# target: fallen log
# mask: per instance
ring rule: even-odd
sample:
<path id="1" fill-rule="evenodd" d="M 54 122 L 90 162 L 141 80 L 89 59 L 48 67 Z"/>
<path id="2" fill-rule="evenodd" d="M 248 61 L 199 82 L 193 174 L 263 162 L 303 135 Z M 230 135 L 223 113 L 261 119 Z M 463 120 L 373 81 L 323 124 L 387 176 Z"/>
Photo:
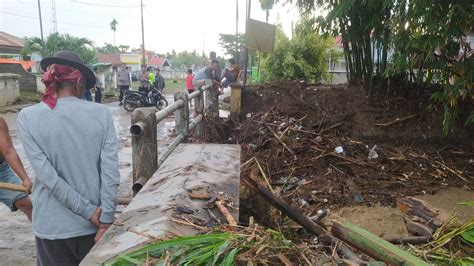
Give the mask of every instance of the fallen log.
<path id="1" fill-rule="evenodd" d="M 335 237 L 341 239 L 346 243 L 373 258 L 384 262 L 388 265 L 424 265 L 428 266 L 429 264 L 405 251 L 377 236 L 353 224 L 349 223 L 342 224 L 335 222 L 332 227 L 331 231 Z"/>
<path id="2" fill-rule="evenodd" d="M 291 219 L 299 224 L 304 228 L 322 239 L 337 247 L 337 250 L 342 254 L 346 256 L 347 258 L 360 264 L 367 264 L 367 262 L 361 259 L 347 246 L 341 242 L 341 241 L 330 234 L 322 227 L 316 223 L 312 221 L 306 216 L 279 198 L 274 196 L 272 193 L 263 187 L 253 179 L 247 176 L 245 176 L 241 179 L 245 185 L 260 195 L 261 197 L 290 218 Z"/>

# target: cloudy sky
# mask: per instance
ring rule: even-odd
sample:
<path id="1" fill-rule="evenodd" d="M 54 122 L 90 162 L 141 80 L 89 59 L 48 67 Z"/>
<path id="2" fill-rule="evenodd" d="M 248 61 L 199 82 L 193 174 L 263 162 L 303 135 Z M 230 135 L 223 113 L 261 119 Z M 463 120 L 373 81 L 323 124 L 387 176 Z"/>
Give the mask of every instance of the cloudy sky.
<path id="1" fill-rule="evenodd" d="M 218 54 L 223 55 L 223 51 L 218 44 L 219 33 L 235 33 L 235 10 L 236 0 L 143 0 L 144 4 L 145 38 L 145 48 L 161 53 L 170 52 L 173 48 L 177 51 L 188 50 L 196 50 L 200 52 L 204 49 L 206 53 L 214 49 Z M 141 43 L 140 0 L 55 0 L 56 4 L 57 27 L 59 32 L 88 38 L 94 41 L 96 46 L 102 46 L 105 42 L 113 44 L 113 33 L 110 28 L 110 23 L 114 18 L 119 22 L 116 33 L 116 45 L 123 44 L 138 48 Z M 40 36 L 37 0 L 0 0 L 0 30 L 20 37 L 29 36 Z M 279 19 L 282 23 L 286 34 L 291 35 L 291 21 L 297 22 L 298 16 L 297 10 L 290 5 L 278 4 L 270 13 L 269 23 L 274 23 Z M 52 0 L 40 0 L 42 9 L 43 25 L 45 36 L 53 31 L 52 14 Z M 252 0 L 251 13 L 251 18 L 265 21 L 265 13 L 260 7 L 259 0 Z M 243 33 L 245 25 L 244 21 L 246 0 L 237 0 L 239 5 L 239 31 Z"/>

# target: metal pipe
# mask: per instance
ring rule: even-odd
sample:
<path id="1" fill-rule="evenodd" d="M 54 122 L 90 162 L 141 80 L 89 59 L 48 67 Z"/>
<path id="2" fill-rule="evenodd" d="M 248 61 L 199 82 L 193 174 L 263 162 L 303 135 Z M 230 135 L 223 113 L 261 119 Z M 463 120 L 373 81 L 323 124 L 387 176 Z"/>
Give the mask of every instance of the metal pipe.
<path id="1" fill-rule="evenodd" d="M 196 127 L 198 123 L 200 123 L 202 120 L 203 116 L 204 115 L 200 114 L 199 115 L 195 117 L 189 125 L 189 131 L 190 131 Z"/>
<path id="2" fill-rule="evenodd" d="M 139 192 L 143 187 L 146 183 L 147 181 L 148 180 L 143 177 L 141 177 L 136 180 L 136 181 L 132 186 L 132 190 L 134 193 L 135 194 Z"/>
<path id="3" fill-rule="evenodd" d="M 130 127 L 130 132 L 132 135 L 133 136 L 141 136 L 143 133 L 146 127 L 146 124 L 143 122 L 138 122 L 134 124 Z"/>
<path id="4" fill-rule="evenodd" d="M 179 134 L 173 141 L 169 146 L 165 152 L 163 154 L 158 160 L 158 169 L 161 165 L 169 156 L 176 148 L 185 138 L 186 137 L 182 134 Z"/>
<path id="5" fill-rule="evenodd" d="M 175 111 L 184 106 L 184 101 L 181 99 L 179 99 L 172 104 L 163 109 L 159 111 L 155 114 L 157 122 L 158 123 L 160 122 L 167 117 L 175 112 Z"/>

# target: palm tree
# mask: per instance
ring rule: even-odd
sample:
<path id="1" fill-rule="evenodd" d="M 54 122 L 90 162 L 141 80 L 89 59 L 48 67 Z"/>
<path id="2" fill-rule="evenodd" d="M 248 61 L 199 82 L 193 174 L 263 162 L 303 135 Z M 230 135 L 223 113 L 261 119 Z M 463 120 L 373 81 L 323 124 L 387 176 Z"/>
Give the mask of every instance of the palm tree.
<path id="1" fill-rule="evenodd" d="M 24 47 L 20 54 L 27 55 L 33 53 L 37 53 L 44 57 L 51 56 L 58 51 L 63 50 L 67 50 L 75 52 L 79 54 L 85 62 L 87 64 L 92 64 L 95 60 L 95 53 L 93 47 L 93 42 L 86 38 L 75 37 L 68 34 L 51 33 L 44 41 L 37 37 L 27 38 L 25 41 Z"/>
<path id="2" fill-rule="evenodd" d="M 118 21 L 114 18 L 110 24 L 111 29 L 114 33 L 114 47 L 116 43 L 115 42 L 115 34 L 117 27 Z"/>
<path id="3" fill-rule="evenodd" d="M 266 23 L 268 23 L 269 13 L 269 9 L 270 11 L 273 7 L 275 3 L 275 0 L 260 0 L 260 4 L 262 9 L 266 11 Z"/>

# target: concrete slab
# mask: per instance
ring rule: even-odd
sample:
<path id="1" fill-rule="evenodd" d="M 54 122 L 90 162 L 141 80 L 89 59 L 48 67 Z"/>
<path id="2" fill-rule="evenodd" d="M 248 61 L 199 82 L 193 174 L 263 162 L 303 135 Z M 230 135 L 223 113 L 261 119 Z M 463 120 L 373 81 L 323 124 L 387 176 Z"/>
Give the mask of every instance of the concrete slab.
<path id="1" fill-rule="evenodd" d="M 190 199 L 187 192 L 225 197 L 231 200 L 233 208 L 228 208 L 233 217 L 238 221 L 240 170 L 240 145 L 204 144 L 181 144 L 152 177 L 124 210 L 113 225 L 82 262 L 81 265 L 96 265 L 101 264 L 117 255 L 137 248 L 147 243 L 168 237 L 188 235 L 193 235 L 201 232 L 194 228 L 174 222 L 170 220 L 177 215 L 175 206 L 186 206 L 195 211 L 193 219 L 211 220 L 208 214 L 202 207 L 204 201 Z M 213 214 L 225 222 L 225 219 L 215 210 Z"/>

